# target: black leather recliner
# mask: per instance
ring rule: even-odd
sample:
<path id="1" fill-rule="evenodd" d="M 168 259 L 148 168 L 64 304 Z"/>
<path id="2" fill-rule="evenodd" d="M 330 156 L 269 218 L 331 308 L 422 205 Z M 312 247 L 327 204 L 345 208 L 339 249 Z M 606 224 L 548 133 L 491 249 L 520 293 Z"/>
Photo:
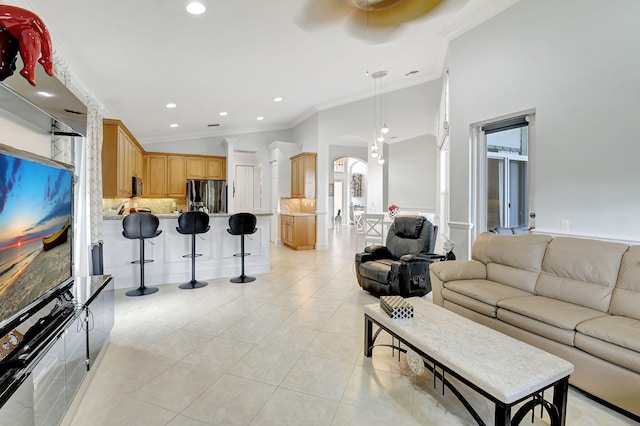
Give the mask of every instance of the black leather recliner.
<path id="1" fill-rule="evenodd" d="M 356 274 L 359 285 L 365 290 L 377 296 L 386 295 L 398 295 L 404 297 L 423 296 L 431 291 L 431 286 L 429 272 L 429 265 L 438 260 L 442 260 L 444 256 L 433 254 L 437 233 L 437 228 L 423 216 L 397 216 L 389 229 L 386 241 L 386 246 L 374 245 L 366 247 L 362 253 L 357 253 L 355 257 Z"/>

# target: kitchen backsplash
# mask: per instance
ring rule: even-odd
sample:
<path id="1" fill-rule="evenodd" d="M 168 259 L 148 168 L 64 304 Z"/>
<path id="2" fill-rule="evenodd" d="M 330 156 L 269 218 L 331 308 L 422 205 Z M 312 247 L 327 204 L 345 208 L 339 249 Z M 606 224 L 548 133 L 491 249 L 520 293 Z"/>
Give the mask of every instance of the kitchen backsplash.
<path id="1" fill-rule="evenodd" d="M 316 199 L 300 198 L 280 198 L 280 213 L 289 214 L 296 214 L 294 213 L 303 214 L 316 214 Z"/>
<path id="2" fill-rule="evenodd" d="M 122 202 L 126 202 L 125 211 L 128 212 L 130 208 L 135 207 L 135 203 L 140 208 L 147 208 L 151 209 L 151 212 L 157 214 L 170 214 L 176 211 L 186 211 L 186 201 L 184 198 L 180 199 L 170 198 L 128 198 L 126 199 L 103 199 L 102 204 L 103 211 L 110 210 L 116 210 Z"/>

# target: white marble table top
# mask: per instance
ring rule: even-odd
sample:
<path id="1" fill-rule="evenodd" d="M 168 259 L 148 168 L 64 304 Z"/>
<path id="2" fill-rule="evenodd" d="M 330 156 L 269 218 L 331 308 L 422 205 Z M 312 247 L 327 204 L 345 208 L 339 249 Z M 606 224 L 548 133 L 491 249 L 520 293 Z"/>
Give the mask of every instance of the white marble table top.
<path id="1" fill-rule="evenodd" d="M 410 319 L 392 319 L 376 304 L 363 306 L 365 313 L 390 330 L 403 340 L 422 350 L 424 353 L 462 376 L 502 402 L 510 404 L 571 374 L 574 369 L 573 365 L 563 359 L 470 320 L 421 298 L 415 297 L 406 299 L 414 307 L 414 317 Z"/>

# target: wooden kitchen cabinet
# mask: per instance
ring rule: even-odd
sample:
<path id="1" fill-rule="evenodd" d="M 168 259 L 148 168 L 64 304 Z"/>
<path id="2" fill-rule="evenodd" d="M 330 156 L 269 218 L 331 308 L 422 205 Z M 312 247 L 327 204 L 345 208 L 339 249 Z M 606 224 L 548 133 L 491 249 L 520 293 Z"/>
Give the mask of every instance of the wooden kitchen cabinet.
<path id="1" fill-rule="evenodd" d="M 316 190 L 316 153 L 304 152 L 295 156 L 291 157 L 291 198 L 315 198 Z"/>
<path id="2" fill-rule="evenodd" d="M 286 246 L 296 250 L 311 250 L 315 249 L 316 237 L 316 215 L 306 215 L 302 216 L 296 215 L 281 214 L 281 242 Z"/>
<path id="3" fill-rule="evenodd" d="M 172 197 L 181 198 L 186 196 L 186 179 L 205 179 L 226 180 L 226 158 L 219 156 L 193 155 L 156 152 L 145 152 L 134 137 L 120 120 L 112 119 L 103 119 L 103 148 L 102 153 L 103 197 L 107 198 L 132 197 L 132 177 L 141 178 L 144 190 L 143 197 Z"/>
<path id="4" fill-rule="evenodd" d="M 205 179 L 205 157 L 197 157 L 188 156 L 186 159 L 186 179 Z"/>
<path id="5" fill-rule="evenodd" d="M 145 156 L 146 171 L 145 180 L 146 191 L 145 196 L 152 197 L 163 197 L 167 196 L 167 182 L 168 178 L 167 167 L 167 156 L 160 154 L 150 154 Z"/>
<path id="6" fill-rule="evenodd" d="M 108 119 L 103 119 L 103 126 L 102 171 L 103 177 L 103 197 L 131 197 L 132 193 L 132 176 L 143 178 L 143 150 L 133 136 L 126 127 L 120 120 Z"/>
<path id="7" fill-rule="evenodd" d="M 222 180 L 226 180 L 226 157 L 195 156 L 187 156 L 186 161 L 187 179 L 201 179 Z"/>
<path id="8" fill-rule="evenodd" d="M 208 157 L 205 159 L 206 169 L 206 173 L 205 175 L 207 179 L 220 180 L 226 180 L 226 157 Z"/>
<path id="9" fill-rule="evenodd" d="M 186 197 L 186 156 L 168 155 L 167 160 L 168 175 L 167 186 L 168 196 L 173 197 Z"/>

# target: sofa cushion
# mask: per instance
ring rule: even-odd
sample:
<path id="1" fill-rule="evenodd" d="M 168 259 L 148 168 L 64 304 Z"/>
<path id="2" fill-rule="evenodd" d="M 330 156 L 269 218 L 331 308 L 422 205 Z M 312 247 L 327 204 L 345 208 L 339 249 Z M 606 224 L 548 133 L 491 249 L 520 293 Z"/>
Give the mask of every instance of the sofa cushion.
<path id="1" fill-rule="evenodd" d="M 443 286 L 448 290 L 461 294 L 489 305 L 493 307 L 497 306 L 499 301 L 503 299 L 524 296 L 531 296 L 531 294 L 513 287 L 499 283 L 487 280 L 475 280 L 465 280 L 446 282 Z"/>
<path id="2" fill-rule="evenodd" d="M 542 260 L 544 256 L 547 245 L 552 238 L 546 235 L 535 235 L 531 234 L 523 235 L 498 235 L 486 232 L 479 235 L 474 243 L 472 253 L 472 258 L 486 264 L 495 263 L 533 272 L 540 272 Z"/>
<path id="3" fill-rule="evenodd" d="M 535 288 L 535 294 L 601 311 L 608 312 L 612 292 L 617 279 L 622 257 L 629 246 L 623 244 L 594 240 L 564 237 L 556 237 L 548 245 L 542 264 L 542 270 Z"/>
<path id="4" fill-rule="evenodd" d="M 502 322 L 534 334 L 564 345 L 573 346 L 576 332 L 575 331 L 561 328 L 531 318 L 527 316 L 512 312 L 506 309 L 498 308 L 496 314 L 497 318 Z"/>
<path id="5" fill-rule="evenodd" d="M 620 316 L 605 316 L 584 322 L 578 325 L 575 341 L 578 348 L 595 356 L 634 371 L 640 374 L 640 322 L 634 319 Z"/>
<path id="6" fill-rule="evenodd" d="M 608 315 L 579 323 L 576 329 L 579 333 L 638 352 L 640 357 L 640 321 L 630 318 Z"/>
<path id="7" fill-rule="evenodd" d="M 503 309 L 558 329 L 566 330 L 570 333 L 565 333 L 562 343 L 573 345 L 573 338 L 566 340 L 567 336 L 572 336 L 578 324 L 591 319 L 606 315 L 599 311 L 562 301 L 539 296 L 531 296 L 527 297 L 519 297 L 500 300 L 497 304 L 500 309 L 497 311 L 498 318 L 513 325 L 521 327 L 526 327 L 526 325 L 512 323 L 512 319 L 518 317 L 510 316 L 508 312 L 502 312 Z M 545 333 L 543 329 L 531 330 L 532 332 L 557 341 L 558 337 L 556 333 L 550 329 Z M 539 328 L 543 325 L 539 323 Z"/>
<path id="8" fill-rule="evenodd" d="M 496 282 L 521 290 L 533 295 L 539 273 L 513 267 L 496 263 L 490 263 L 486 265 L 487 271 L 487 279 Z"/>
<path id="9" fill-rule="evenodd" d="M 450 303 L 464 307 L 470 310 L 491 318 L 496 318 L 497 307 L 492 304 L 488 304 L 473 298 L 443 287 L 441 294 L 443 301 L 443 307 L 445 303 Z"/>
<path id="10" fill-rule="evenodd" d="M 618 277 L 617 283 L 613 291 L 609 312 L 613 315 L 619 315 L 640 320 L 640 309 L 637 308 L 640 306 L 640 246 L 631 246 L 625 253 L 622 260 Z"/>

